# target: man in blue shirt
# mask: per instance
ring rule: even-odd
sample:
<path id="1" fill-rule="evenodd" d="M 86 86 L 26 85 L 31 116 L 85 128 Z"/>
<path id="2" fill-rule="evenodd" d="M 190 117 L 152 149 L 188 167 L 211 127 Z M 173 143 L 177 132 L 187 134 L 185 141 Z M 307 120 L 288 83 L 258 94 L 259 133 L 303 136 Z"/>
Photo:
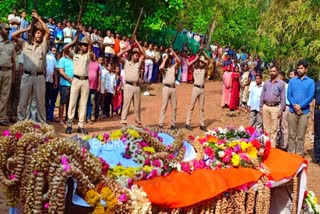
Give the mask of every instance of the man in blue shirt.
<path id="1" fill-rule="evenodd" d="M 314 129 L 315 133 L 314 138 L 314 162 L 320 165 L 320 80 L 318 81 L 317 81 L 315 89 L 315 106 L 314 125 Z"/>
<path id="2" fill-rule="evenodd" d="M 66 50 L 63 52 L 63 56 L 59 61 L 58 67 L 61 76 L 60 81 L 60 88 L 59 86 L 60 92 L 60 99 L 59 114 L 60 124 L 64 124 L 63 121 L 64 108 L 66 105 L 66 109 L 68 109 L 69 100 L 70 96 L 70 91 L 72 79 L 74 75 L 74 64 L 72 58 L 70 57 L 72 54 L 70 50 Z M 65 118 L 66 118 L 67 121 L 67 115 Z"/>
<path id="3" fill-rule="evenodd" d="M 288 115 L 289 132 L 288 147 L 288 152 L 298 154 L 302 157 L 304 154 L 304 140 L 306 131 L 308 124 L 310 112 L 309 106 L 312 101 L 314 97 L 315 91 L 315 85 L 314 80 L 307 76 L 308 65 L 307 61 L 302 60 L 297 64 L 297 68 L 298 76 L 290 80 L 287 93 L 288 99 L 290 103 L 289 109 L 290 111 Z"/>

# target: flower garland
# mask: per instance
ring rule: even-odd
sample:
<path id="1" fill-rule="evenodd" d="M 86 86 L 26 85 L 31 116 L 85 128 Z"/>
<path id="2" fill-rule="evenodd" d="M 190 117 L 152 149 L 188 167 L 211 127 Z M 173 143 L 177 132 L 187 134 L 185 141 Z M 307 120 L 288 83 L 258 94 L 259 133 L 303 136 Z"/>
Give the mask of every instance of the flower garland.
<path id="1" fill-rule="evenodd" d="M 320 205 L 318 203 L 317 197 L 316 197 L 314 192 L 312 191 L 305 191 L 304 196 L 304 202 L 302 208 L 302 213 L 307 214 L 320 214 Z"/>

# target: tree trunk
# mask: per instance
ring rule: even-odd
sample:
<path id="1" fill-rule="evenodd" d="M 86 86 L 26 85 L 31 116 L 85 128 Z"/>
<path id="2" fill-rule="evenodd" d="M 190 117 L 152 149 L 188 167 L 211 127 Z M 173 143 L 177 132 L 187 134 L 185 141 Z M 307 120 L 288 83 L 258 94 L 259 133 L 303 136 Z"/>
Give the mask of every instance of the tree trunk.
<path id="1" fill-rule="evenodd" d="M 81 21 L 81 18 L 83 10 L 83 6 L 84 0 L 81 0 L 80 5 L 79 13 L 77 23 L 78 25 Z"/>
<path id="2" fill-rule="evenodd" d="M 25 11 L 27 11 L 27 0 L 23 0 L 24 8 Z"/>
<path id="3" fill-rule="evenodd" d="M 211 43 L 212 38 L 216 25 L 216 17 L 214 17 L 212 21 L 209 34 L 207 43 L 207 47 L 208 49 Z"/>

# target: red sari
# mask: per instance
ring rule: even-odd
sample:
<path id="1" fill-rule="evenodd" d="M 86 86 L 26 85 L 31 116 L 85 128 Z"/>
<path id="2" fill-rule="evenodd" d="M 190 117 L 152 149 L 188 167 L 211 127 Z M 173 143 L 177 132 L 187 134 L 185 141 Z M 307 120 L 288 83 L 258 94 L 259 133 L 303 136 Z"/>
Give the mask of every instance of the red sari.
<path id="1" fill-rule="evenodd" d="M 240 83 L 239 78 L 240 80 L 240 74 L 237 72 L 232 72 L 231 79 L 231 95 L 229 107 L 230 110 L 234 110 L 238 108 L 239 104 L 240 94 Z"/>
<path id="2" fill-rule="evenodd" d="M 193 66 L 189 66 L 188 68 L 187 81 L 189 83 L 193 83 Z M 192 55 L 188 57 L 188 62 L 189 62 L 193 61 L 196 57 L 196 55 Z"/>

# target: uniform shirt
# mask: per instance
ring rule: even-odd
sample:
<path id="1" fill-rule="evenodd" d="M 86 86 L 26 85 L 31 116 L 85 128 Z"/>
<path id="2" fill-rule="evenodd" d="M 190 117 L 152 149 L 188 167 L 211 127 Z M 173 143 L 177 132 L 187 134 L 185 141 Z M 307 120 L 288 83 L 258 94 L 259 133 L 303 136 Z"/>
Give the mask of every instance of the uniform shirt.
<path id="1" fill-rule="evenodd" d="M 250 110 L 253 111 L 260 111 L 260 100 L 263 87 L 264 83 L 263 82 L 259 85 L 254 81 L 250 83 L 249 89 L 249 93 L 248 106 L 250 106 Z"/>
<path id="2" fill-rule="evenodd" d="M 309 106 L 312 101 L 314 97 L 315 89 L 315 85 L 314 80 L 306 76 L 302 79 L 299 77 L 292 78 L 289 82 L 288 89 L 288 99 L 290 103 L 290 104 L 289 108 L 291 113 L 295 113 L 294 108 L 293 106 L 296 104 L 300 105 L 302 110 L 303 114 L 308 114 L 310 111 Z"/>
<path id="3" fill-rule="evenodd" d="M 163 84 L 167 84 L 172 85 L 175 83 L 175 69 L 176 69 L 175 65 L 170 66 L 168 69 L 167 67 L 163 73 L 162 72 L 163 78 Z"/>
<path id="4" fill-rule="evenodd" d="M 194 84 L 196 85 L 200 85 L 200 86 L 204 85 L 205 79 L 205 71 L 204 67 L 203 69 L 197 68 L 199 69 L 194 68 L 193 76 L 194 80 Z"/>
<path id="5" fill-rule="evenodd" d="M 139 71 L 141 63 L 139 61 L 135 63 L 131 61 L 126 60 L 124 66 L 124 71 L 125 81 L 130 82 L 138 82 L 139 78 Z"/>
<path id="6" fill-rule="evenodd" d="M 53 77 L 54 73 L 54 71 L 56 68 L 57 62 L 54 55 L 50 52 L 48 52 L 48 54 L 46 56 L 46 65 L 47 63 L 46 70 L 46 82 L 48 82 L 53 83 L 54 81 Z"/>
<path id="7" fill-rule="evenodd" d="M 271 104 L 280 104 L 281 110 L 284 111 L 285 111 L 285 106 L 286 106 L 285 102 L 286 97 L 285 90 L 285 82 L 279 79 L 276 79 L 274 83 L 270 82 L 272 81 L 270 80 L 265 81 L 262 91 L 260 103 L 260 108 L 261 110 L 264 103 Z"/>
<path id="8" fill-rule="evenodd" d="M 115 73 L 112 73 L 108 72 L 106 76 L 106 82 L 105 86 L 107 93 L 111 93 L 114 94 L 115 90 L 114 91 L 116 84 L 116 77 Z"/>
<path id="9" fill-rule="evenodd" d="M 90 61 L 88 67 L 88 74 L 89 84 L 89 88 L 92 89 L 97 90 L 99 78 L 99 76 L 101 72 L 100 65 L 95 61 Z"/>
<path id="10" fill-rule="evenodd" d="M 23 62 L 23 68 L 25 71 L 34 72 L 43 72 L 46 68 L 46 54 L 48 49 L 48 45 L 47 41 L 43 40 L 41 44 L 35 44 L 33 45 L 21 40 L 18 40 L 22 42 Z"/>
<path id="11" fill-rule="evenodd" d="M 87 53 L 82 55 L 81 54 L 77 54 L 73 57 L 74 67 L 74 74 L 80 76 L 88 76 L 88 67 L 90 60 L 90 55 L 91 54 Z"/>
<path id="12" fill-rule="evenodd" d="M 101 82 L 100 93 L 104 94 L 105 93 L 106 77 L 107 73 L 108 73 L 107 69 L 103 66 L 100 65 L 101 72 L 100 77 Z"/>
<path id="13" fill-rule="evenodd" d="M 106 36 L 104 39 L 103 43 L 106 44 L 104 43 L 109 44 L 113 44 L 114 46 L 115 41 L 114 43 L 114 39 L 115 38 L 111 37 Z M 114 50 L 113 48 L 109 46 L 105 46 L 105 53 L 111 54 L 115 54 Z"/>
<path id="14" fill-rule="evenodd" d="M 0 38 L 0 66 L 7 67 L 11 67 L 12 65 L 12 58 L 15 58 L 16 56 L 15 48 L 13 43 L 9 41 L 5 41 L 5 43 L 1 37 Z"/>
<path id="15" fill-rule="evenodd" d="M 315 85 L 315 95 L 316 105 L 320 105 L 320 81 L 317 81 Z"/>
<path id="16" fill-rule="evenodd" d="M 70 78 L 73 78 L 74 74 L 74 64 L 72 59 L 64 56 L 59 61 L 57 68 L 62 69 L 64 69 L 65 74 Z M 71 83 L 68 81 L 61 75 L 60 82 L 60 86 L 66 86 L 71 87 Z"/>

